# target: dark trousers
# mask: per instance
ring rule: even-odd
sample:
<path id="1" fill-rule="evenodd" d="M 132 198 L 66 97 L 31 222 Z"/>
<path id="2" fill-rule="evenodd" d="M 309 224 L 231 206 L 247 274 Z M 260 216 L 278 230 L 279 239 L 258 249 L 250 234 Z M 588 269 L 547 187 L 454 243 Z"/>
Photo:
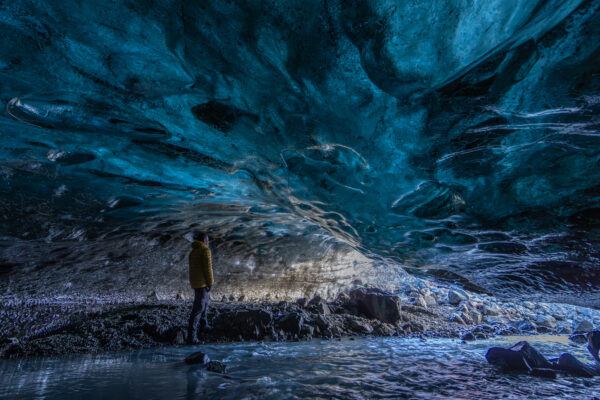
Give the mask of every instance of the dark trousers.
<path id="1" fill-rule="evenodd" d="M 198 323 L 199 321 L 204 327 L 208 327 L 207 313 L 209 298 L 208 288 L 204 287 L 202 288 L 195 288 L 195 297 L 192 310 L 189 321 L 188 330 L 188 341 L 195 340 L 196 338 Z"/>

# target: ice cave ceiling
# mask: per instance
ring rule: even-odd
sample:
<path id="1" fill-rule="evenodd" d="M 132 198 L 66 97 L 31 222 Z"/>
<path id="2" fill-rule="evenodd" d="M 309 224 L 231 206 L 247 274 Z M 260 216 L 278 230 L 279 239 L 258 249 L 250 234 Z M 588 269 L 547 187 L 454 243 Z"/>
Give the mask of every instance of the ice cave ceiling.
<path id="1" fill-rule="evenodd" d="M 597 278 L 593 268 L 600 251 L 596 230 L 600 220 L 600 1 L 567 0 L 245 1 L 132 0 L 128 1 L 20 1 L 0 2 L 0 91 L 5 111 L 0 116 L 0 231 L 3 255 L 22 242 L 57 243 L 90 242 L 134 234 L 180 235 L 194 228 L 206 229 L 223 242 L 263 243 L 268 238 L 309 238 L 314 245 L 341 242 L 371 258 L 410 266 L 457 265 L 465 272 L 485 270 L 488 278 L 502 280 L 528 269 L 531 285 L 554 272 L 559 282 L 588 283 Z"/>

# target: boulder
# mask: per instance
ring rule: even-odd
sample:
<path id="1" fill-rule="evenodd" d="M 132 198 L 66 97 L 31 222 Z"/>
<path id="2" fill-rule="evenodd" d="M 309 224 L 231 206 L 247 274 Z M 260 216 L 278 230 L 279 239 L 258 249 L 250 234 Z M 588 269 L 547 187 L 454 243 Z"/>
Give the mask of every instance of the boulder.
<path id="1" fill-rule="evenodd" d="M 457 314 L 454 314 L 448 319 L 452 322 L 454 322 L 462 325 L 466 325 L 465 321 Z"/>
<path id="2" fill-rule="evenodd" d="M 394 324 L 401 320 L 401 302 L 398 296 L 384 290 L 373 288 L 362 288 L 352 290 L 349 294 L 350 300 L 349 302 L 356 306 L 357 310 L 368 318 L 373 319 L 377 319 L 383 322 Z"/>
<path id="3" fill-rule="evenodd" d="M 448 302 L 453 305 L 458 305 L 461 301 L 466 301 L 469 297 L 467 293 L 459 289 L 453 289 L 448 292 Z"/>
<path id="4" fill-rule="evenodd" d="M 486 359 L 490 364 L 498 366 L 506 370 L 515 371 L 529 371 L 535 368 L 552 368 L 553 366 L 545 357 L 536 350 L 526 341 L 522 341 L 517 343 L 509 349 L 494 347 L 489 349 L 486 355 Z"/>
<path id="5" fill-rule="evenodd" d="M 508 371 L 528 371 L 530 369 L 523 356 L 521 353 L 498 347 L 492 347 L 487 352 L 485 356 L 488 363 L 499 367 Z"/>
<path id="6" fill-rule="evenodd" d="M 555 318 L 549 315 L 540 315 L 536 320 L 536 325 L 546 327 L 550 329 L 556 329 L 557 325 L 557 322 Z"/>
<path id="7" fill-rule="evenodd" d="M 331 323 L 328 318 L 323 315 L 319 314 L 317 314 L 314 319 L 316 325 L 321 331 L 325 331 L 330 328 Z"/>
<path id="8" fill-rule="evenodd" d="M 567 325 L 566 325 L 559 327 L 557 331 L 560 334 L 565 334 L 569 335 L 573 333 L 573 331 L 571 327 Z"/>
<path id="9" fill-rule="evenodd" d="M 590 332 L 594 330 L 594 325 L 588 320 L 583 320 L 574 328 L 574 333 L 578 334 L 582 334 Z"/>
<path id="10" fill-rule="evenodd" d="M 521 341 L 512 346 L 510 350 L 522 353 L 529 366 L 532 368 L 551 368 L 552 366 L 550 362 L 540 353 L 534 348 L 526 341 Z"/>
<path id="11" fill-rule="evenodd" d="M 528 332 L 535 331 L 536 329 L 536 325 L 528 321 L 523 321 L 525 322 L 520 323 L 518 327 L 519 330 L 524 332 Z"/>
<path id="12" fill-rule="evenodd" d="M 409 302 L 419 307 L 423 307 L 423 308 L 427 307 L 427 304 L 423 296 L 419 295 L 415 297 L 409 299 Z"/>
<path id="13" fill-rule="evenodd" d="M 599 352 L 600 348 L 600 331 L 592 331 L 587 334 L 588 345 L 587 348 L 589 350 L 593 357 L 597 362 L 600 362 Z"/>
<path id="14" fill-rule="evenodd" d="M 503 329 L 498 332 L 498 334 L 504 336 L 508 336 L 516 334 L 519 332 L 517 328 L 512 327 L 508 327 L 510 328 Z"/>
<path id="15" fill-rule="evenodd" d="M 569 340 L 573 341 L 575 343 L 579 344 L 583 344 L 588 342 L 588 339 L 586 335 L 580 334 L 574 334 L 569 336 Z"/>
<path id="16" fill-rule="evenodd" d="M 306 303 L 306 298 L 300 298 L 296 300 L 296 304 L 301 307 L 305 307 Z"/>
<path id="17" fill-rule="evenodd" d="M 470 316 L 469 314 L 462 312 L 459 313 L 460 318 L 464 321 L 464 323 L 469 325 L 473 324 L 474 321 L 473 320 Z"/>
<path id="18" fill-rule="evenodd" d="M 326 315 L 332 314 L 329 307 L 325 300 L 320 297 L 321 296 L 317 296 L 315 297 L 309 301 L 307 306 L 310 310 L 319 314 Z"/>
<path id="19" fill-rule="evenodd" d="M 484 306 L 483 311 L 484 315 L 491 316 L 497 316 L 501 314 L 502 314 L 502 309 L 497 305 L 493 303 L 491 303 Z"/>
<path id="20" fill-rule="evenodd" d="M 272 313 L 261 309 L 242 309 L 240 310 L 233 310 L 224 312 L 218 315 L 214 322 L 215 331 L 220 332 L 230 337 L 241 336 L 246 339 L 262 339 L 267 335 L 272 333 Z"/>
<path id="21" fill-rule="evenodd" d="M 396 331 L 393 325 L 386 323 L 381 322 L 377 322 L 374 326 L 374 331 L 373 329 L 374 334 L 378 335 L 379 336 L 392 336 L 396 334 Z"/>
<path id="22" fill-rule="evenodd" d="M 368 322 L 364 321 L 357 317 L 352 316 L 348 316 L 346 322 L 348 329 L 355 333 L 364 334 L 370 334 L 373 332 L 373 328 Z"/>
<path id="23" fill-rule="evenodd" d="M 424 295 L 423 298 L 427 307 L 433 307 L 437 305 L 437 301 L 434 296 L 430 295 Z"/>
<path id="24" fill-rule="evenodd" d="M 595 369 L 582 363 L 569 353 L 564 353 L 559 357 L 557 364 L 557 368 L 562 371 L 568 372 L 570 374 L 583 377 L 592 377 L 598 374 Z"/>
<path id="25" fill-rule="evenodd" d="M 217 373 L 226 373 L 227 371 L 227 365 L 219 361 L 211 361 L 206 364 L 206 369 L 209 371 Z"/>
<path id="26" fill-rule="evenodd" d="M 210 362 L 210 358 L 205 353 L 201 352 L 194 352 L 186 357 L 184 361 L 185 361 L 186 364 L 200 364 L 205 365 L 209 363 Z"/>
<path id="27" fill-rule="evenodd" d="M 472 332 L 477 333 L 493 334 L 496 331 L 491 326 L 484 324 L 482 324 L 477 326 L 472 329 Z"/>
<path id="28" fill-rule="evenodd" d="M 300 335 L 304 337 L 312 337 L 314 333 L 314 327 L 305 323 L 306 324 L 303 324 L 301 328 Z"/>
<path id="29" fill-rule="evenodd" d="M 302 327 L 304 323 L 304 314 L 297 312 L 292 312 L 285 314 L 282 318 L 277 321 L 277 326 L 283 331 L 292 335 L 300 335 L 301 333 Z"/>
<path id="30" fill-rule="evenodd" d="M 482 317 L 480 313 L 474 310 L 471 310 L 468 314 L 472 320 L 474 324 L 481 324 L 482 320 Z"/>

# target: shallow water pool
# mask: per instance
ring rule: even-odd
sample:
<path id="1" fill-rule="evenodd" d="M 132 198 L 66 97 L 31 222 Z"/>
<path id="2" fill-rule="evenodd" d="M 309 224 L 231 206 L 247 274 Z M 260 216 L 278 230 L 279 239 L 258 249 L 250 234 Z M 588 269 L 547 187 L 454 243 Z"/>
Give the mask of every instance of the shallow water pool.
<path id="1" fill-rule="evenodd" d="M 562 376 L 554 380 L 531 378 L 526 375 L 502 374 L 487 364 L 484 356 L 488 347 L 496 345 L 507 346 L 519 338 L 502 338 L 463 344 L 459 340 L 439 339 L 370 338 L 353 340 L 348 339 L 291 343 L 245 343 L 165 348 L 141 351 L 27 360 L 0 361 L 0 399 L 199 399 L 203 398 L 244 399 L 296 399 L 335 398 L 343 399 L 408 398 L 438 399 L 443 398 L 511 399 L 564 398 L 590 399 L 600 392 L 600 378 L 585 379 Z M 568 351 L 586 362 L 593 362 L 583 345 L 572 346 L 561 336 L 536 336 L 527 339 L 549 358 Z M 225 361 L 230 368 L 225 376 L 182 363 L 186 355 L 199 350 L 207 352 L 212 359 Z"/>

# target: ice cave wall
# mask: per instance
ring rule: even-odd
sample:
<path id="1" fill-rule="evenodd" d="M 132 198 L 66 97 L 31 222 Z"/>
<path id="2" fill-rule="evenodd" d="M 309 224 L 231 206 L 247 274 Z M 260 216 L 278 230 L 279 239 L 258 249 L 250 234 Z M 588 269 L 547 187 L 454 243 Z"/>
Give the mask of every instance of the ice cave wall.
<path id="1" fill-rule="evenodd" d="M 81 243 L 89 243 L 101 254 L 139 234 L 150 244 L 157 234 L 182 238 L 191 229 L 206 229 L 218 240 L 232 243 L 242 237 L 246 247 L 259 251 L 264 236 L 320 246 L 298 261 L 335 269 L 324 255 L 330 239 L 353 259 L 356 251 L 376 261 L 363 264 L 453 265 L 476 280 L 501 288 L 512 275 L 531 271 L 531 265 L 552 275 L 569 263 L 590 271 L 598 254 L 594 230 L 598 221 L 598 114 L 600 13 L 598 1 L 489 0 L 485 1 L 200 1 L 116 1 L 17 1 L 0 4 L 0 94 L 7 111 L 1 115 L 0 199 L 3 270 L 18 271 L 35 261 L 14 257 L 23 242 L 34 248 L 65 246 L 79 260 Z M 273 273 L 288 276 L 288 269 L 272 251 Z M 533 279 L 509 288 L 546 290 Z M 178 252 L 183 244 L 170 244 L 164 251 Z M 363 276 L 378 276 L 368 266 Z M 237 258 L 234 245 L 226 258 Z"/>

